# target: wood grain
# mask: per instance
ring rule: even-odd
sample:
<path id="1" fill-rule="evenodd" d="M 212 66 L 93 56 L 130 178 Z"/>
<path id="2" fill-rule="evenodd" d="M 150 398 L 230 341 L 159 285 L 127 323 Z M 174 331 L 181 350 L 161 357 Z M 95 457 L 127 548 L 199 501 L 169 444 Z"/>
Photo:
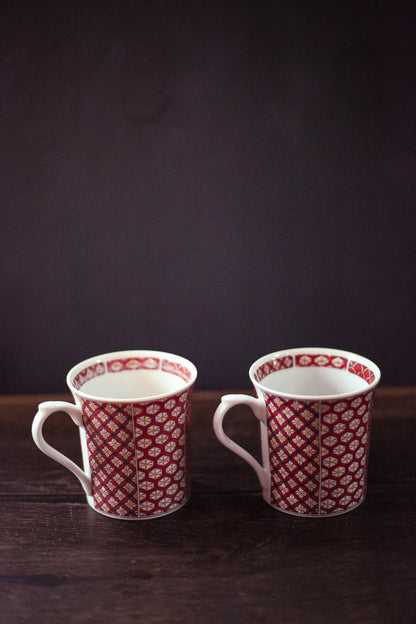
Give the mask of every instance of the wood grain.
<path id="1" fill-rule="evenodd" d="M 151 521 L 127 522 L 105 518 L 88 508 L 77 480 L 70 473 L 38 451 L 31 440 L 30 427 L 38 401 L 60 397 L 28 396 L 0 397 L 0 485 L 1 507 L 0 542 L 0 622 L 4 624 L 65 622 L 74 624 L 107 621 L 122 623 L 280 623 L 408 623 L 416 621 L 415 447 L 416 433 L 416 388 L 380 388 L 376 397 L 371 447 L 368 493 L 365 502 L 352 513 L 329 519 L 294 518 L 273 510 L 263 502 L 255 474 L 248 465 L 220 445 L 212 432 L 212 416 L 222 392 L 195 392 L 193 412 L 193 493 L 189 503 L 173 515 Z M 78 434 L 70 419 L 61 413 L 51 418 L 45 431 L 47 439 L 79 462 Z M 227 419 L 227 431 L 251 452 L 258 453 L 257 423 L 247 408 L 235 408 Z"/>

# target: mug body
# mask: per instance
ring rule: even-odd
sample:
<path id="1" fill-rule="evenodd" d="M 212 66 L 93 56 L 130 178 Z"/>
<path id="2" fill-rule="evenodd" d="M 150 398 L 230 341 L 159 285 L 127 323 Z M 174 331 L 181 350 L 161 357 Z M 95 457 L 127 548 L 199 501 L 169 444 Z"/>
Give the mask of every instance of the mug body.
<path id="1" fill-rule="evenodd" d="M 320 348 L 304 348 L 287 350 L 263 356 L 250 367 L 250 376 L 259 397 L 265 401 L 267 422 L 267 435 L 263 435 L 263 463 L 270 475 L 270 485 L 266 500 L 273 507 L 290 514 L 319 517 L 341 514 L 353 509 L 365 500 L 373 392 L 380 379 L 380 370 L 370 360 L 346 351 Z"/>
<path id="2" fill-rule="evenodd" d="M 67 377 L 67 382 L 77 404 L 82 408 L 83 426 L 80 430 L 84 469 L 91 479 L 92 494 L 86 498 L 93 509 L 107 516 L 133 520 L 153 518 L 171 513 L 185 504 L 189 498 L 191 486 L 190 451 L 191 396 L 197 373 L 195 366 L 186 359 L 168 353 L 141 350 L 110 353 L 85 360 L 70 370 Z"/>

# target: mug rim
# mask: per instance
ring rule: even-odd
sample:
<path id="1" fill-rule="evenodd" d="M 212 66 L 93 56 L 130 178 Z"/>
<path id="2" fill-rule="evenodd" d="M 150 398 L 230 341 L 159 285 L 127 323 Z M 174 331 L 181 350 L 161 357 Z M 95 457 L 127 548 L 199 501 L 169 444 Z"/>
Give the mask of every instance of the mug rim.
<path id="1" fill-rule="evenodd" d="M 188 390 L 195 382 L 198 372 L 196 367 L 191 361 L 184 357 L 169 352 L 145 349 L 133 349 L 131 350 L 125 350 L 108 352 L 98 355 L 92 356 L 74 365 L 68 372 L 66 376 L 66 382 L 71 392 L 76 396 L 95 401 L 121 404 L 144 403 L 156 400 L 162 400 L 174 395 Z M 191 375 L 188 381 L 184 381 L 185 385 L 181 388 L 177 390 L 172 390 L 156 394 L 148 395 L 135 398 L 118 398 L 106 397 L 90 394 L 76 387 L 73 382 L 76 375 L 86 368 L 92 365 L 105 364 L 111 359 L 117 359 L 119 358 L 148 358 L 169 359 L 180 364 L 186 365 Z"/>
<path id="2" fill-rule="evenodd" d="M 249 377 L 255 388 L 267 393 L 280 397 L 302 401 L 319 401 L 338 400 L 351 397 L 358 396 L 373 390 L 379 383 L 381 376 L 381 372 L 378 366 L 374 362 L 367 358 L 353 352 L 335 348 L 325 347 L 297 347 L 272 352 L 257 359 L 249 368 Z M 296 356 L 302 354 L 309 355 L 318 354 L 330 357 L 337 356 L 347 359 L 346 373 L 348 371 L 348 365 L 350 360 L 368 367 L 374 375 L 374 380 L 363 389 L 348 392 L 324 395 L 313 395 L 299 394 L 275 390 L 268 387 L 260 381 L 255 378 L 255 374 L 259 367 L 271 360 L 279 358 Z"/>

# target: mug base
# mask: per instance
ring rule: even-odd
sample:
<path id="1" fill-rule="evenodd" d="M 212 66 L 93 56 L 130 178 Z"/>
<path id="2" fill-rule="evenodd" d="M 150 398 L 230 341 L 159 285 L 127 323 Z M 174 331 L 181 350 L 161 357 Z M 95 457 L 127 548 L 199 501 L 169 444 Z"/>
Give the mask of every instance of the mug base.
<path id="1" fill-rule="evenodd" d="M 87 502 L 93 511 L 108 518 L 119 520 L 134 521 L 143 521 L 161 518 L 172 514 L 179 510 L 187 504 L 191 497 L 189 497 L 173 509 L 163 512 L 150 515 L 126 516 L 115 514 L 108 513 L 96 508 L 92 500 L 87 499 Z"/>
<path id="2" fill-rule="evenodd" d="M 357 504 L 346 509 L 328 513 L 300 513 L 286 510 L 274 505 L 265 499 L 264 499 L 267 504 L 275 510 L 291 516 L 303 518 L 323 518 L 334 517 L 346 514 L 354 510 L 364 502 L 365 498 L 364 496 Z"/>

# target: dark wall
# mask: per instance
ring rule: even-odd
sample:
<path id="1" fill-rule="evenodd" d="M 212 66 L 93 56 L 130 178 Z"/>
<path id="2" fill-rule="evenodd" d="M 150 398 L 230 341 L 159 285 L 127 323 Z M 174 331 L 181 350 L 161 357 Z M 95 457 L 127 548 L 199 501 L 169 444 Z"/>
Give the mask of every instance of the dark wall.
<path id="1" fill-rule="evenodd" d="M 371 2 L 20 2 L 3 2 L 0 10 L 1 236 L 1 393 L 64 391 L 66 369 L 90 355 L 126 348 L 153 348 L 176 352 L 193 360 L 199 368 L 198 388 L 247 387 L 247 368 L 254 359 L 273 350 L 295 346 L 331 346 L 353 350 L 374 359 L 382 368 L 384 384 L 414 384 L 416 367 L 414 275 L 415 207 L 415 12 L 403 3 Z"/>

